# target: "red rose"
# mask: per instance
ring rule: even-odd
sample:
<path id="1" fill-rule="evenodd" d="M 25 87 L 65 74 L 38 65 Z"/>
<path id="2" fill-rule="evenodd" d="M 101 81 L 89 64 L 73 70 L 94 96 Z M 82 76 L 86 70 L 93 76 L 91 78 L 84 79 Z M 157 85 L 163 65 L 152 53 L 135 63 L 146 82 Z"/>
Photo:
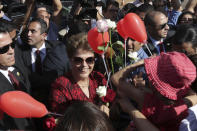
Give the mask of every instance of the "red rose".
<path id="1" fill-rule="evenodd" d="M 44 129 L 48 130 L 49 131 L 54 131 L 52 130 L 56 127 L 55 118 L 54 117 L 50 117 L 44 120 Z"/>

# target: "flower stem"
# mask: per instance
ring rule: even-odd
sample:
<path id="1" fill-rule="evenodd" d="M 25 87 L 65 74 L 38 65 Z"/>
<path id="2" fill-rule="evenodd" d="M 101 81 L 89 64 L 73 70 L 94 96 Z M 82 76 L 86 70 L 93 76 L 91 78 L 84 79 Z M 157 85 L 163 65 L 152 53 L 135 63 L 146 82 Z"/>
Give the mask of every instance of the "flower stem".
<path id="1" fill-rule="evenodd" d="M 110 46 L 111 50 L 110 48 L 110 54 L 111 64 L 112 70 L 112 74 L 114 74 L 114 68 L 112 56 L 112 47 L 111 34 L 111 29 L 109 29 L 110 39 Z"/>
<path id="2" fill-rule="evenodd" d="M 127 48 L 126 50 L 127 46 L 126 43 L 126 39 L 124 40 L 125 50 L 125 68 L 126 66 L 126 61 L 127 53 L 126 55 Z"/>
<path id="3" fill-rule="evenodd" d="M 105 54 L 104 56 L 105 52 L 105 51 L 104 49 L 104 53 L 101 55 L 103 60 L 106 71 L 107 75 L 107 77 L 109 77 L 109 73 L 106 63 L 105 58 Z M 103 46 L 105 47 L 104 34 L 104 32 L 102 32 L 102 33 Z"/>

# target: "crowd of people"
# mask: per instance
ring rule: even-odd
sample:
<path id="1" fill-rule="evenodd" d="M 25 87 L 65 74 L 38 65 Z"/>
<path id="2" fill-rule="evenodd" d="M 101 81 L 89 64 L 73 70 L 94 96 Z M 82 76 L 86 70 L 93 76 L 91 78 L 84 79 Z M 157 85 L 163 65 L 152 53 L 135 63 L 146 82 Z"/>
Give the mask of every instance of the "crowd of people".
<path id="1" fill-rule="evenodd" d="M 183 7 L 183 0 L 138 0 L 127 3 L 123 0 L 120 6 L 116 0 L 73 0 L 71 9 L 64 7 L 61 0 L 44 1 L 28 0 L 19 1 L 17 0 L 10 0 L 10 6 L 21 4 L 27 8 L 22 20 L 20 17 L 20 22 L 14 17 L 10 15 L 11 13 L 3 8 L 3 3 L 0 8 L 0 94 L 10 91 L 20 90 L 29 94 L 35 99 L 43 103 L 52 114 L 39 118 L 14 118 L 5 113 L 0 120 L 0 130 L 69 131 L 77 130 L 94 131 L 122 131 L 126 130 L 153 131 L 193 131 L 197 130 L 197 83 L 196 77 L 197 55 L 197 0 L 188 0 Z M 115 61 L 117 56 L 111 53 L 118 51 L 118 46 L 108 47 L 108 50 L 104 53 L 106 62 L 105 62 L 100 54 L 96 53 L 91 47 L 88 41 L 88 31 L 97 26 L 96 22 L 102 19 L 109 19 L 117 23 L 129 13 L 136 13 L 144 23 L 147 34 L 147 43 L 145 44 L 138 41 L 134 38 L 123 39 L 116 29 L 112 31 L 110 36 L 112 43 L 120 42 L 125 43 L 126 51 L 123 57 L 126 64 L 120 67 Z M 112 61 L 114 61 L 114 71 L 113 73 L 111 67 Z M 137 54 L 135 59 L 130 57 L 131 54 Z M 106 63 L 108 70 L 106 70 Z"/>

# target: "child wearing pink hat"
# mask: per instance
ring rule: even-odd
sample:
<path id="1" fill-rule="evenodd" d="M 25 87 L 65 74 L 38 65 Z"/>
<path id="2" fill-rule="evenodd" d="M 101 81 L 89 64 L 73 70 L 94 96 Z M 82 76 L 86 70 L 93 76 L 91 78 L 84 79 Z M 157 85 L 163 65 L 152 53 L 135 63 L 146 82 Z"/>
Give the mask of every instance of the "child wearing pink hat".
<path id="1" fill-rule="evenodd" d="M 183 98 L 188 95 L 188 91 L 190 90 L 190 86 L 196 77 L 196 68 L 190 60 L 183 53 L 173 52 L 168 53 L 163 53 L 159 56 L 154 57 L 146 59 L 132 65 L 130 65 L 116 73 L 112 77 L 112 81 L 117 88 L 118 88 L 118 92 L 122 97 L 126 97 L 133 100 L 138 103 L 138 108 L 146 117 L 149 120 L 157 127 L 162 131 L 178 131 L 178 128 L 181 121 L 183 119 L 188 115 L 187 110 L 188 106 L 184 103 Z M 148 88 L 147 88 L 142 80 L 142 79 L 133 80 L 134 85 L 130 83 L 127 79 L 127 77 L 131 71 L 135 70 L 138 67 L 144 65 L 148 79 Z"/>

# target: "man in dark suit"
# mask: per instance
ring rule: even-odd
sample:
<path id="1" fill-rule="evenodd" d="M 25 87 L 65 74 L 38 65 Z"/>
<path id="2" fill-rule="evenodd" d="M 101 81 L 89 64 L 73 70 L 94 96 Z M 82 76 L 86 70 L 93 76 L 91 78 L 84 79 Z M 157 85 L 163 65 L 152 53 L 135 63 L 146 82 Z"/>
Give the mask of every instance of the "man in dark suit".
<path id="1" fill-rule="evenodd" d="M 61 43 L 57 41 L 53 41 L 53 42 L 45 40 L 45 39 L 47 35 L 47 25 L 43 19 L 36 18 L 38 19 L 34 19 L 29 23 L 28 27 L 27 36 L 27 43 L 20 46 L 21 52 L 20 50 L 22 60 L 24 64 L 27 68 L 28 70 L 28 74 L 32 89 L 32 95 L 33 97 L 47 105 L 49 90 L 50 85 L 53 78 L 54 77 L 49 74 L 46 75 L 45 71 L 44 73 L 43 70 L 43 66 L 45 59 L 48 54 L 56 45 L 61 44 Z"/>
<path id="2" fill-rule="evenodd" d="M 1 22 L 0 24 L 0 94 L 10 91 L 20 90 L 29 93 L 30 91 L 30 86 L 27 75 L 25 73 L 22 67 L 23 67 L 21 63 L 16 59 L 15 58 L 15 53 L 14 49 L 15 45 L 12 40 L 7 30 L 6 26 L 4 26 Z M 31 119 L 20 118 L 13 118 L 4 113 L 3 117 L 0 121 L 0 130 L 11 130 L 9 129 L 16 130 L 32 130 L 33 128 Z"/>
<path id="3" fill-rule="evenodd" d="M 163 43 L 164 40 L 167 36 L 169 28 L 168 24 L 168 20 L 167 16 L 163 13 L 159 11 L 152 11 L 147 14 L 146 15 L 144 20 L 147 31 L 148 37 L 148 43 L 147 45 L 150 50 L 150 52 L 144 44 L 143 48 L 144 50 L 148 56 L 151 56 L 151 52 L 153 54 L 159 55 L 161 52 L 165 52 L 165 47 Z"/>
<path id="4" fill-rule="evenodd" d="M 26 40 L 27 40 L 25 44 L 20 45 L 20 55 L 24 64 L 28 71 L 28 76 L 30 81 L 32 94 L 33 97 L 47 106 L 48 106 L 48 97 L 50 89 L 51 84 L 54 79 L 54 75 L 52 73 L 44 72 L 43 69 L 44 62 L 47 56 L 55 46 L 56 46 L 62 43 L 55 41 L 51 42 L 46 40 L 47 32 L 47 26 L 46 22 L 42 19 L 38 18 L 31 20 L 27 28 Z M 36 127 L 37 125 L 37 130 L 43 130 L 42 127 L 42 120 L 40 119 L 35 119 Z"/>

